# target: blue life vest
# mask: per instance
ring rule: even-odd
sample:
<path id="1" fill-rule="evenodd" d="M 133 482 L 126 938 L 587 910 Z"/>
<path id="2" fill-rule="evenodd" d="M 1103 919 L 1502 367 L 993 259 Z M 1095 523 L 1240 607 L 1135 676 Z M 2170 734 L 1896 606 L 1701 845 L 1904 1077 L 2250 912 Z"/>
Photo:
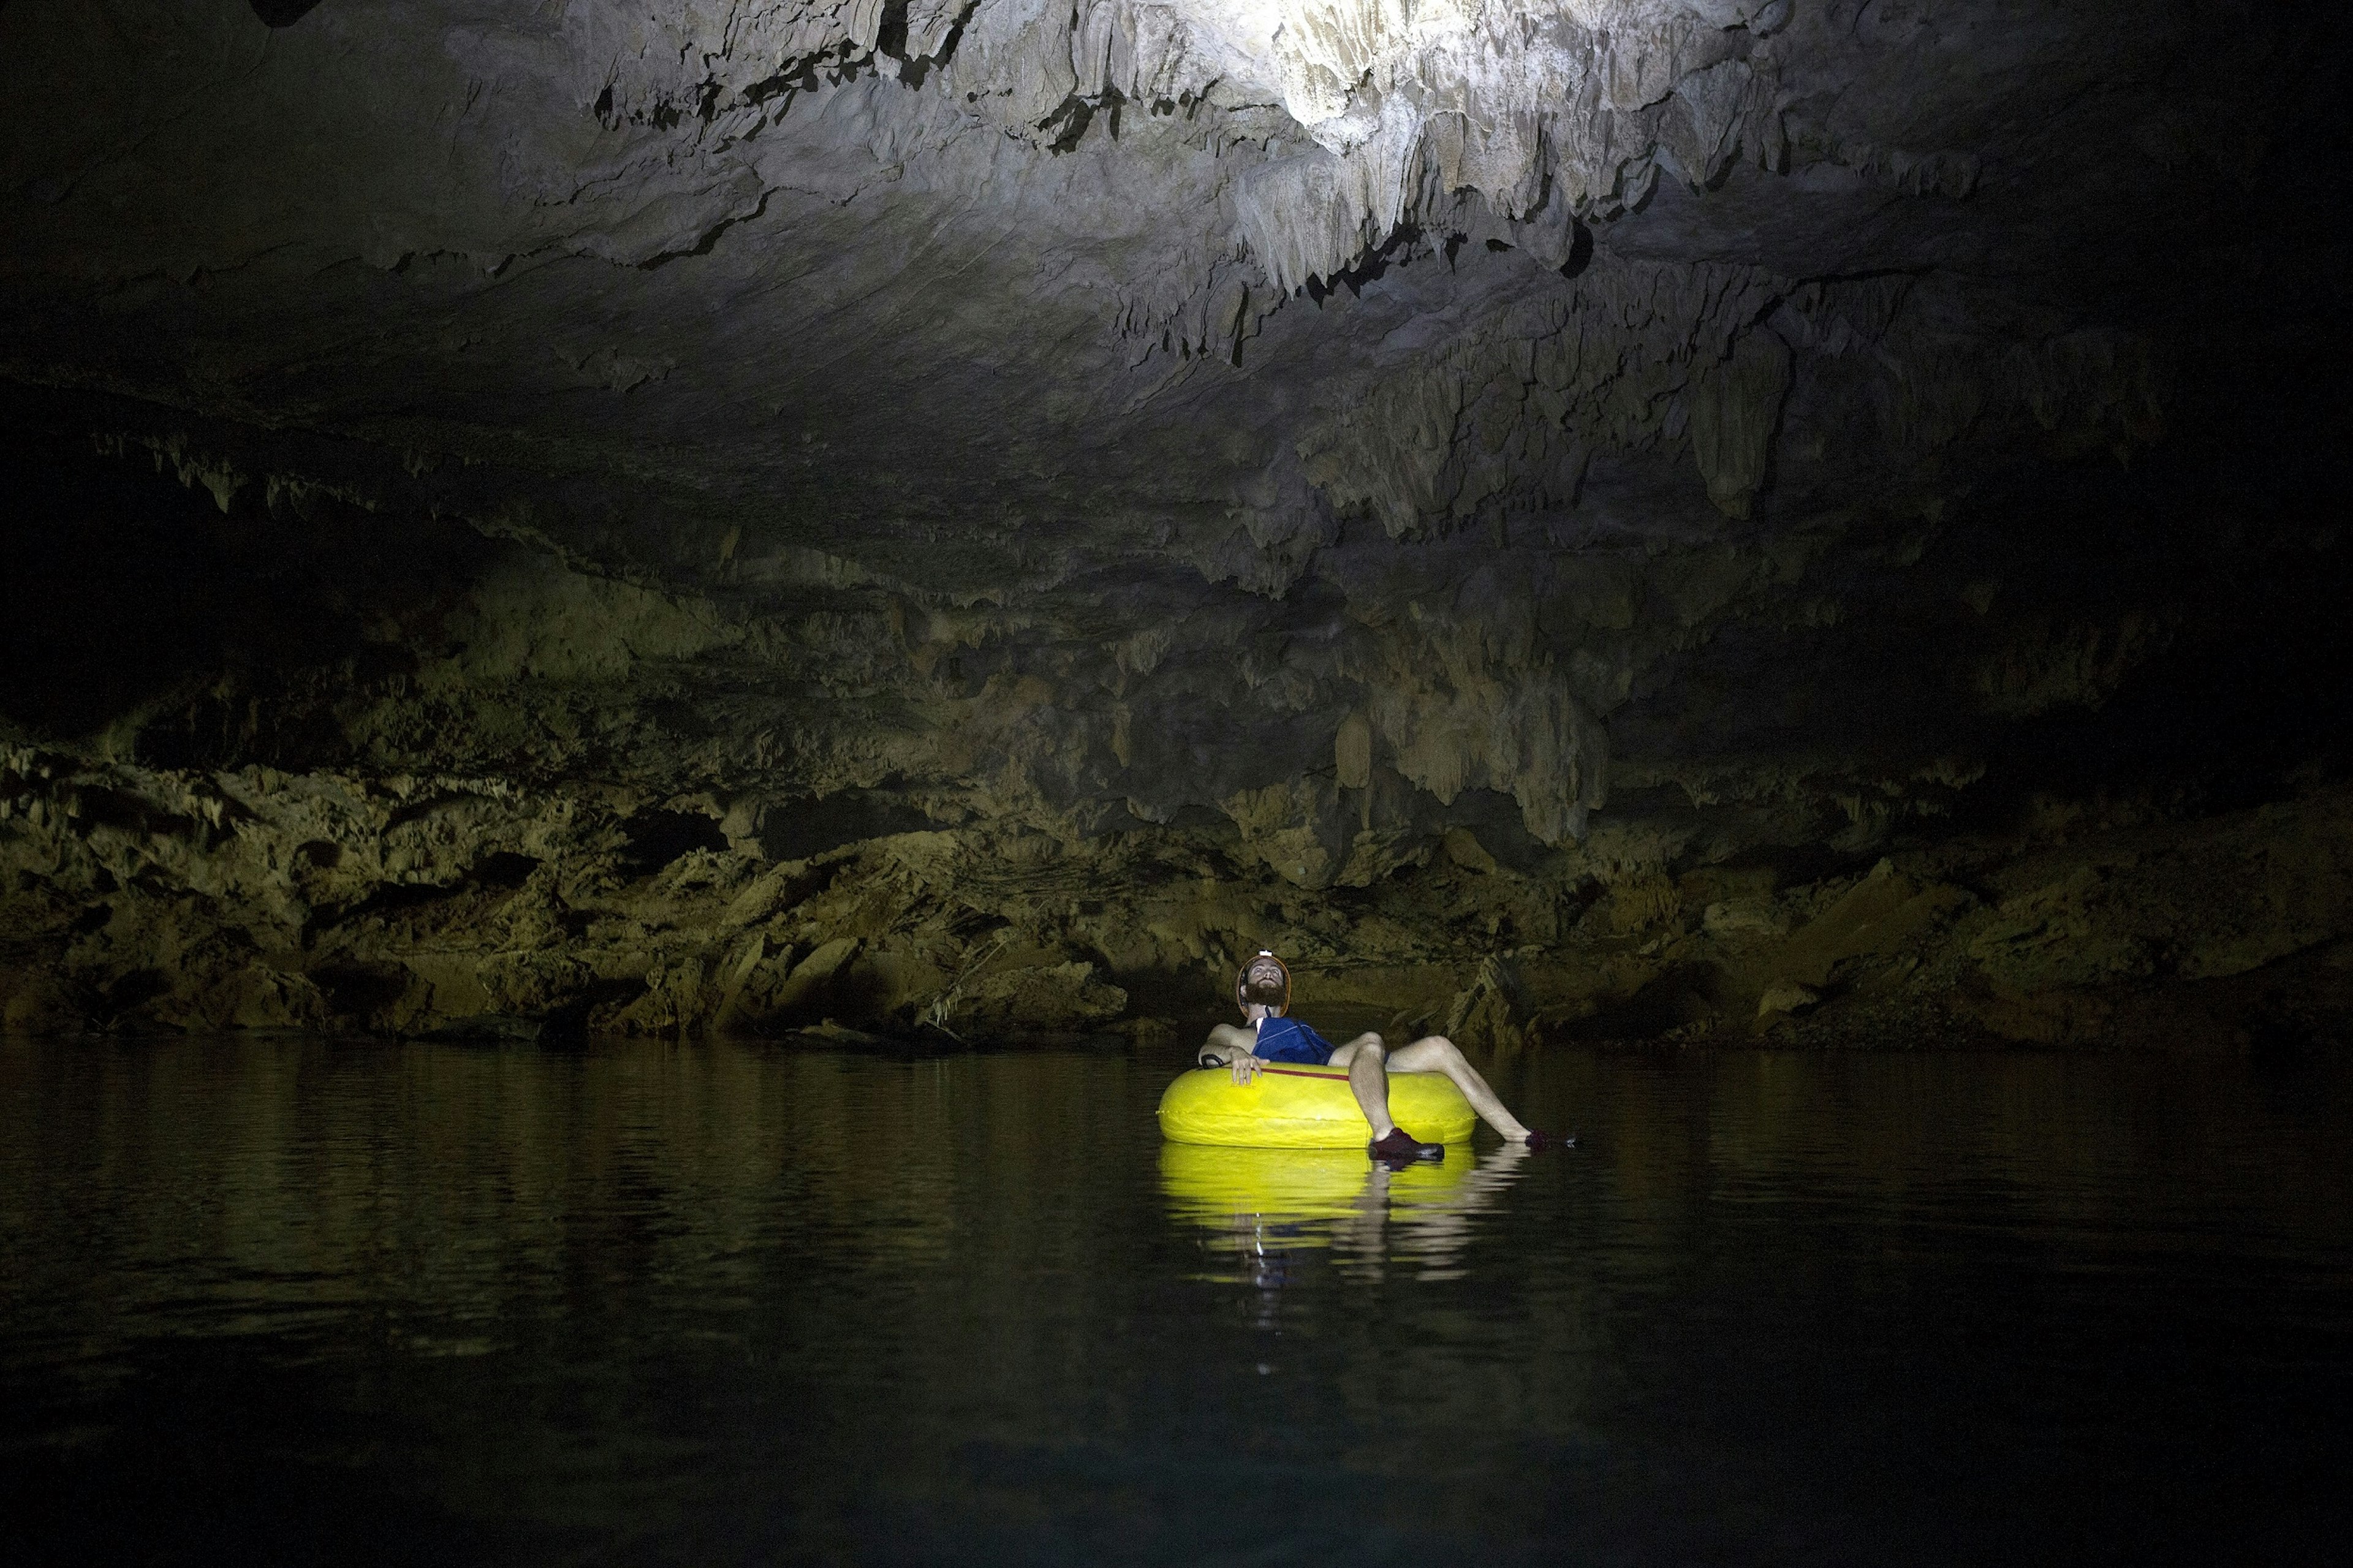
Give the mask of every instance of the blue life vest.
<path id="1" fill-rule="evenodd" d="M 1286 1016 L 1269 1016 L 1261 1023 L 1252 1054 L 1265 1061 L 1326 1065 L 1335 1047 L 1305 1024 Z"/>

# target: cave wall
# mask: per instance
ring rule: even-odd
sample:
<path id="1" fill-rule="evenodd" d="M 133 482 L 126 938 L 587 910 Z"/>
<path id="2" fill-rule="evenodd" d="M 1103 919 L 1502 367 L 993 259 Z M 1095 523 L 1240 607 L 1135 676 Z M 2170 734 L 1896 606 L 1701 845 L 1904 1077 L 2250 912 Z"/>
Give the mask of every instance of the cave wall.
<path id="1" fill-rule="evenodd" d="M 2346 141 L 2337 29 L 2255 9 L 1585 0 L 1555 7 L 1147 5 L 319 5 L 273 27 L 244 5 L 0 7 L 0 58 L 23 112 L 0 140 L 0 438 L 9 472 L 8 676 L 0 688 L 0 990 L 11 1028 L 295 1026 L 418 1032 L 846 1028 L 968 1039 L 1197 1027 L 1236 954 L 1280 944 L 1335 1015 L 1487 1041 L 1687 1035 L 2095 1039 L 2157 1031 L 2160 995 L 2207 986 L 2214 1039 L 2302 1028 L 2338 941 L 2345 403 L 2326 217 Z M 2175 918 L 2232 855 L 2230 932 L 2211 942 Z"/>

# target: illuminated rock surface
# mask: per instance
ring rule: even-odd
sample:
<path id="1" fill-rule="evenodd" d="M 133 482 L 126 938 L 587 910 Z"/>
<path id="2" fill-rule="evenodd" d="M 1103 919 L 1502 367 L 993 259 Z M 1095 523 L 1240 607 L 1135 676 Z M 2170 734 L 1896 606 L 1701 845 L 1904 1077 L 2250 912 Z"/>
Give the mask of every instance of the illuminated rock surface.
<path id="1" fill-rule="evenodd" d="M 1270 943 L 1298 958 L 1307 1000 L 1493 1042 L 1573 1035 L 2071 1041 L 2303 1032 L 2335 1007 L 2353 914 L 2334 660 L 2347 572 L 2337 212 L 2347 138 L 2337 26 L 2246 8 L 1617 0 L 1529 4 L 455 4 L 323 3 L 276 27 L 225 3 L 0 7 L 0 71 L 16 110 L 0 139 L 0 433 L 14 495 L 0 789 L 0 987 L 8 1027 L 325 1026 L 423 1031 L 944 1029 L 962 1038 L 1199 1026 L 1233 955 Z"/>

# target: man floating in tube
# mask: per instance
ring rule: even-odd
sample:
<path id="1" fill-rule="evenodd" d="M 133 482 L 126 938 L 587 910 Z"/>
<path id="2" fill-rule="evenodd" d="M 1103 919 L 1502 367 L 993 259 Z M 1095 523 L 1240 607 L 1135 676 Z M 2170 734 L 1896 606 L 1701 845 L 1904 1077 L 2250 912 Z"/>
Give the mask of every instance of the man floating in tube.
<path id="1" fill-rule="evenodd" d="M 1428 1036 L 1394 1051 L 1388 1050 L 1380 1035 L 1370 1030 L 1336 1047 L 1303 1023 L 1287 1016 L 1292 988 L 1288 968 L 1271 952 L 1262 950 L 1241 969 L 1235 995 L 1245 1024 L 1214 1026 L 1197 1058 L 1202 1067 L 1229 1067 L 1236 1084 L 1249 1084 L 1271 1063 L 1342 1066 L 1372 1134 L 1367 1152 L 1375 1158 L 1393 1162 L 1443 1159 L 1444 1145 L 1421 1142 L 1396 1124 L 1389 1113 L 1388 1072 L 1437 1072 L 1452 1080 L 1479 1116 L 1507 1140 L 1538 1149 L 1573 1146 L 1574 1140 L 1530 1129 L 1514 1117 L 1453 1043 L 1441 1036 Z"/>

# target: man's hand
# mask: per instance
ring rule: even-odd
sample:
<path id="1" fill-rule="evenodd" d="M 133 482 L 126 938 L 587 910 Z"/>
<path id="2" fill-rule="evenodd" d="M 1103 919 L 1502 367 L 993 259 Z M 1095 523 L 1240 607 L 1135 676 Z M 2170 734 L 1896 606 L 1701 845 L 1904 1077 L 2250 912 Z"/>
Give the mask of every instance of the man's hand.
<path id="1" fill-rule="evenodd" d="M 1246 1052 L 1240 1052 L 1231 1057 L 1229 1063 L 1234 1082 L 1239 1085 L 1246 1085 L 1252 1082 L 1266 1064 L 1262 1059 Z"/>

